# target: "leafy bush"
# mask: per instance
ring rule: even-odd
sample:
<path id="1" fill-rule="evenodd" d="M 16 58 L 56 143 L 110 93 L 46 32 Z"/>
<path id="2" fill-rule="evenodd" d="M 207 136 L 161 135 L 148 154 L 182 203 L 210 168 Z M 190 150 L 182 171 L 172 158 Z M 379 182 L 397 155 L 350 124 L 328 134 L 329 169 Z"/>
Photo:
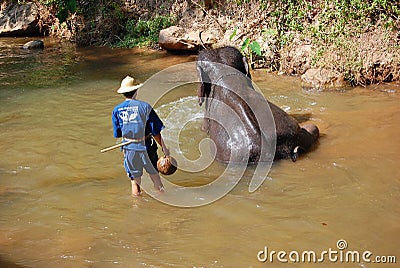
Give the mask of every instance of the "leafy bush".
<path id="1" fill-rule="evenodd" d="M 271 10 L 272 23 L 271 27 L 276 29 L 279 37 L 280 44 L 284 45 L 290 42 L 294 32 L 302 32 L 311 33 L 312 38 L 322 41 L 330 41 L 340 35 L 355 35 L 365 31 L 370 25 L 381 25 L 389 29 L 395 30 L 399 30 L 400 4 L 398 0 L 319 0 L 315 1 L 297 0 L 288 0 L 284 1 L 278 0 L 259 0 L 261 7 Z M 349 27 L 353 29 L 358 29 L 358 31 L 347 31 Z"/>
<path id="2" fill-rule="evenodd" d="M 273 44 L 277 44 L 276 48 L 280 55 L 280 68 L 290 73 L 299 71 L 296 66 L 304 59 L 294 59 L 290 56 L 286 56 L 287 61 L 282 68 L 283 55 L 290 55 L 290 51 L 297 46 L 312 45 L 310 54 L 303 57 L 310 56 L 310 65 L 314 67 L 332 69 L 344 74 L 346 80 L 354 84 L 360 84 L 364 85 L 400 79 L 400 59 L 398 55 L 400 22 L 400 2 L 396 0 L 290 0 L 283 1 L 278 0 L 259 0 L 260 6 L 267 13 L 268 19 L 263 23 L 266 28 L 262 30 L 266 38 L 274 40 Z M 246 48 L 250 57 L 258 54 L 259 50 L 255 41 L 251 42 L 251 37 L 244 36 L 244 41 L 242 47 Z M 268 51 L 260 51 L 268 62 Z M 238 5 L 243 4 L 247 0 L 233 0 Z"/>
<path id="3" fill-rule="evenodd" d="M 55 6 L 57 10 L 56 16 L 60 22 L 61 23 L 65 22 L 70 14 L 72 14 L 76 12 L 77 8 L 77 0 L 40 0 L 41 3 L 47 6 Z"/>
<path id="4" fill-rule="evenodd" d="M 122 40 L 116 44 L 116 47 L 127 47 L 131 48 L 136 46 L 141 47 L 150 47 L 155 46 L 158 42 L 159 31 L 170 26 L 174 24 L 174 19 L 169 16 L 157 16 L 150 20 L 140 20 L 131 19 L 127 21 L 125 28 L 124 36 Z"/>

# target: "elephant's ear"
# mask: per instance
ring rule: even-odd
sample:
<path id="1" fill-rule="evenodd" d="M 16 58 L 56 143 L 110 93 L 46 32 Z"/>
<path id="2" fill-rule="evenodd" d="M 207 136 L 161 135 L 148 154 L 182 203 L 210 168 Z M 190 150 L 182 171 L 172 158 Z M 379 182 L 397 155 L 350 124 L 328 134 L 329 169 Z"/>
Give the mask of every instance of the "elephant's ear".
<path id="1" fill-rule="evenodd" d="M 200 85 L 198 91 L 198 99 L 200 107 L 206 98 L 208 97 L 211 91 L 211 85 L 209 76 L 207 74 L 200 65 L 200 62 L 197 62 L 197 70 L 200 81 Z"/>
<path id="2" fill-rule="evenodd" d="M 246 74 L 245 75 L 251 79 L 251 77 L 249 67 L 247 58 L 245 56 L 241 58 L 243 59 L 242 60 L 246 71 Z"/>

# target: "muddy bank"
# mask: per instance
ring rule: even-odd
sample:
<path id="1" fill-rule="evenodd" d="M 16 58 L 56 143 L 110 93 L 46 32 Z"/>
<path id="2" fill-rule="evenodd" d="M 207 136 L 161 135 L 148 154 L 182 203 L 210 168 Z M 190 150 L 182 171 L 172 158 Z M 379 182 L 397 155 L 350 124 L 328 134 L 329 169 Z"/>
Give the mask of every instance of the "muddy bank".
<path id="1" fill-rule="evenodd" d="M 287 26 L 284 17 L 289 15 L 278 9 L 291 8 L 289 4 L 273 5 L 274 1 L 251 1 L 239 5 L 235 2 L 228 1 L 223 4 L 219 2 L 209 9 L 204 8 L 196 4 L 191 6 L 177 24 L 189 32 L 198 31 L 203 31 L 214 36 L 217 41 L 215 46 L 232 45 L 241 48 L 250 57 L 253 67 L 276 71 L 282 74 L 302 76 L 304 82 L 310 86 L 319 88 L 352 85 L 366 85 L 400 80 L 400 50 L 399 17 L 392 17 L 392 27 L 385 27 L 381 20 L 367 25 L 352 21 L 353 17 L 349 17 L 349 21 L 341 26 L 342 33 L 331 32 L 320 26 L 327 15 L 325 1 L 313 1 L 309 3 L 308 12 L 303 14 L 299 9 L 296 17 L 292 17 L 291 23 L 298 24 L 293 26 Z M 259 44 L 261 55 L 257 55 L 256 50 L 250 47 L 251 42 Z M 316 71 L 326 75 L 317 79 L 312 74 Z M 281 21 L 272 21 L 277 18 L 274 12 L 281 12 Z M 337 12 L 338 6 L 330 5 L 332 13 Z M 331 28 L 338 27 L 337 22 Z M 266 2 L 268 6 L 261 6 Z"/>
<path id="2" fill-rule="evenodd" d="M 338 87 L 350 85 L 367 85 L 400 80 L 400 30 L 400 4 L 395 1 L 379 1 L 362 1 L 357 0 L 332 2 L 323 0 L 303 1 L 284 1 L 264 0 L 236 1 L 220 0 L 196 1 L 192 0 L 182 1 L 138 1 L 125 1 L 122 9 L 129 18 L 136 18 L 138 22 L 149 20 L 159 15 L 174 17 L 175 25 L 184 29 L 183 36 L 195 36 L 201 30 L 204 36 L 211 36 L 215 46 L 232 45 L 241 49 L 248 57 L 253 68 L 262 68 L 282 74 L 301 76 L 306 86 L 321 89 L 333 86 Z M 329 75 L 315 79 L 315 76 L 309 75 L 308 70 Z M 76 41 L 82 43 L 84 35 Z M 120 39 L 124 38 L 122 30 Z M 101 33 L 100 28 L 95 31 Z"/>
<path id="3" fill-rule="evenodd" d="M 134 30 L 141 37 L 164 25 L 157 25 L 155 18 L 162 16 L 170 18 L 174 26 L 182 27 L 182 36 L 195 36 L 201 31 L 212 40 L 212 45 L 216 47 L 230 45 L 240 48 L 248 57 L 253 68 L 262 68 L 282 74 L 300 76 L 306 85 L 314 88 L 339 87 L 349 85 L 367 85 L 400 80 L 400 4 L 394 0 L 385 1 L 357 0 L 331 2 L 323 0 L 301 1 L 252 0 L 248 1 L 215 0 L 199 1 L 192 0 L 180 1 L 161 0 L 157 1 L 134 0 L 123 0 L 105 1 L 99 4 L 94 0 L 74 1 L 77 5 L 77 12 L 66 17 L 66 21 L 61 24 L 56 18 L 57 6 L 53 5 L 43 6 L 40 1 L 33 1 L 40 9 L 38 20 L 42 26 L 42 34 L 55 35 L 73 41 L 79 46 L 132 46 L 127 41 Z M 151 29 L 142 29 L 143 24 Z M 7 2 L 17 1 L 3 1 L 2 7 Z"/>

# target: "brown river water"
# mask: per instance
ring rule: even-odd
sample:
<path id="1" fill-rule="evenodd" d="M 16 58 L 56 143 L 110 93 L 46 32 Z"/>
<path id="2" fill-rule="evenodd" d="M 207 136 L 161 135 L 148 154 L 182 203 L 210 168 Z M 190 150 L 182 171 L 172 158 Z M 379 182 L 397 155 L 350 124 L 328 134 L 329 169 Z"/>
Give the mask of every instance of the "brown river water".
<path id="1" fill-rule="evenodd" d="M 113 107 L 123 100 L 115 91 L 124 75 L 130 74 L 143 81 L 164 68 L 196 59 L 192 56 L 137 50 L 100 48 L 79 49 L 45 38 L 46 49 L 41 52 L 29 52 L 19 49 L 28 39 L 1 38 L 0 46 L 0 267 L 330 267 L 396 267 L 400 261 L 400 144 L 400 86 L 396 84 L 320 92 L 303 91 L 298 78 L 268 74 L 262 70 L 252 71 L 254 81 L 268 99 L 299 119 L 305 118 L 320 126 L 321 138 L 317 148 L 294 163 L 288 160 L 275 162 L 260 188 L 250 194 L 248 187 L 253 167 L 249 167 L 233 190 L 215 202 L 204 206 L 184 208 L 165 204 L 144 193 L 141 198 L 130 197 L 130 185 L 122 165 L 122 152 L 116 150 L 101 154 L 100 149 L 114 144 L 110 115 Z M 182 115 L 201 114 L 203 109 L 197 105 L 195 84 L 171 91 L 154 106 L 163 120 L 170 114 L 163 134 L 168 143 L 171 131 L 185 124 L 179 136 L 180 149 L 170 147 L 172 155 L 183 154 L 191 160 L 200 156 L 196 144 L 206 136 L 199 131 L 200 119 L 182 123 Z M 179 169 L 169 180 L 187 186 L 206 184 L 214 179 L 225 166 L 213 162 L 210 169 L 190 175 Z M 185 106 L 174 110 L 183 99 Z"/>

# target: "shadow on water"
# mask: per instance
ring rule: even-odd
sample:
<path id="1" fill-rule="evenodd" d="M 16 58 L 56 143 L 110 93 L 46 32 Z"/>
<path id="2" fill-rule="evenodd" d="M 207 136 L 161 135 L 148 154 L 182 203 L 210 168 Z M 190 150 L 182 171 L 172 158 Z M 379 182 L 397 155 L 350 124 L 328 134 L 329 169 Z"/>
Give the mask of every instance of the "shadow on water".
<path id="1" fill-rule="evenodd" d="M 20 265 L 11 261 L 7 260 L 8 259 L 0 255 L 0 267 L 3 268 L 29 268 L 29 266 L 26 266 Z"/>

